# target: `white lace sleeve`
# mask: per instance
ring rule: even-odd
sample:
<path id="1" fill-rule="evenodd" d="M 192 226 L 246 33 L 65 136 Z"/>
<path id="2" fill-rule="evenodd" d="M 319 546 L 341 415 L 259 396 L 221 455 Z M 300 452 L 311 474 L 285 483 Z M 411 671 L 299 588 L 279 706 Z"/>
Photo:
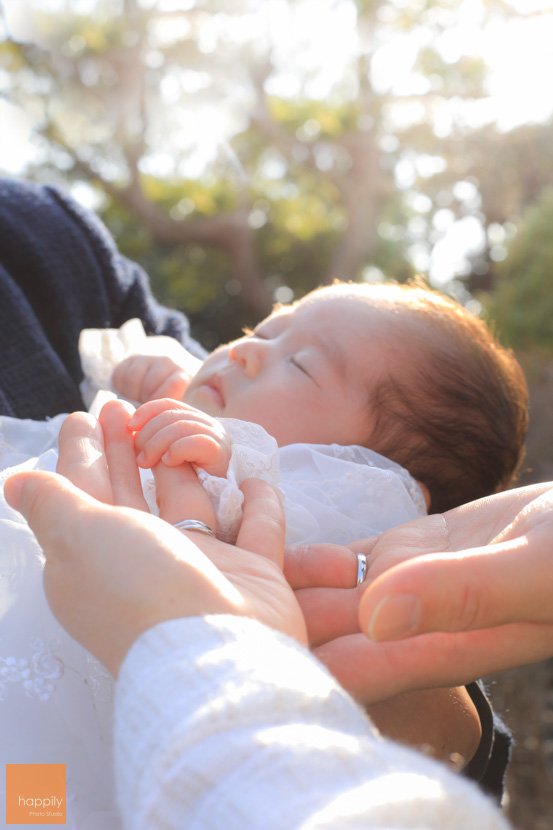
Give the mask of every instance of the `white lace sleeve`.
<path id="1" fill-rule="evenodd" d="M 197 468 L 198 477 L 210 497 L 217 515 L 217 537 L 225 541 L 234 542 L 241 522 L 243 497 L 240 485 L 246 478 L 259 478 L 278 488 L 279 482 L 279 466 L 278 447 L 275 439 L 271 436 L 259 425 L 234 419 L 221 418 L 220 421 L 232 441 L 232 453 L 226 478 L 211 476 L 202 469 Z"/>
<path id="2" fill-rule="evenodd" d="M 126 322 L 118 329 L 86 329 L 82 331 L 79 340 L 79 351 L 84 378 L 81 384 L 81 393 L 86 406 L 90 407 L 97 391 L 112 391 L 112 377 L 115 366 L 127 357 L 135 354 L 168 356 L 192 375 L 196 373 L 202 361 L 190 353 L 174 338 L 161 335 L 147 336 L 141 322 L 137 317 Z"/>

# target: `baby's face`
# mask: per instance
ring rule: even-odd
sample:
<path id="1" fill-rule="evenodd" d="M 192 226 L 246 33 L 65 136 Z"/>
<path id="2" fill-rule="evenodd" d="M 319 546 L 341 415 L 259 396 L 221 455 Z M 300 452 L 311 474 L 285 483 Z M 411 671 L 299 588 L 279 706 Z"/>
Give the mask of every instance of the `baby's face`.
<path id="1" fill-rule="evenodd" d="M 394 324 L 389 308 L 361 300 L 353 291 L 330 287 L 293 305 L 280 308 L 259 324 L 252 333 L 219 348 L 205 361 L 191 382 L 184 397 L 185 402 L 215 416 L 234 418 L 258 423 L 274 436 L 280 446 L 298 442 L 313 443 L 365 444 L 372 430 L 368 407 L 371 385 L 391 366 L 392 358 L 382 343 L 381 335 L 390 334 L 390 325 Z"/>

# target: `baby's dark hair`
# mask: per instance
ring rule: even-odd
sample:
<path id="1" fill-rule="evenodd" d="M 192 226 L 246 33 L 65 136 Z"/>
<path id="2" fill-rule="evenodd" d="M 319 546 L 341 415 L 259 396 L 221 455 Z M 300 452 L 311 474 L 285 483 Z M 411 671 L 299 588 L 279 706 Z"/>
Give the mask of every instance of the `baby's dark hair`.
<path id="1" fill-rule="evenodd" d="M 512 352 L 502 347 L 486 324 L 467 309 L 418 280 L 406 285 L 386 284 L 366 287 L 369 296 L 380 296 L 398 315 L 399 328 L 394 326 L 395 337 L 385 344 L 395 353 L 400 371 L 392 371 L 378 380 L 370 392 L 370 409 L 374 426 L 366 445 L 402 465 L 416 479 L 428 488 L 431 500 L 430 513 L 442 512 L 506 488 L 513 480 L 522 460 L 528 420 L 528 391 L 523 373 Z"/>

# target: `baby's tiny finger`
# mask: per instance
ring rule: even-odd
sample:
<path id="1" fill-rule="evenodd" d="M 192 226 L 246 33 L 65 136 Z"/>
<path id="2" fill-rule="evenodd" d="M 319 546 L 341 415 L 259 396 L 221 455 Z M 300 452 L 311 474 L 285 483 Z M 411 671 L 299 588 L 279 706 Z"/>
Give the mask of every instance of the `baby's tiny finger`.
<path id="1" fill-rule="evenodd" d="M 221 450 L 217 442 L 210 435 L 194 435 L 189 437 L 181 438 L 170 444 L 167 450 L 162 456 L 163 462 L 169 466 L 174 466 L 185 462 L 196 463 L 203 468 L 208 468 L 217 463 Z"/>
<path id="2" fill-rule="evenodd" d="M 134 355 L 125 359 L 115 367 L 112 377 L 112 383 L 115 390 L 120 394 L 135 401 L 139 399 L 140 391 L 142 385 L 144 372 L 144 366 L 139 356 Z"/>
<path id="3" fill-rule="evenodd" d="M 168 452 L 173 444 L 188 437 L 189 426 L 186 422 L 178 421 L 163 425 L 163 415 L 151 422 L 152 429 L 149 423 L 135 438 L 135 449 L 140 452 L 137 460 L 141 467 L 151 467 L 161 460 L 162 456 Z M 152 428 L 154 424 L 159 425 L 157 429 Z M 183 462 L 194 459 L 183 458 Z"/>
<path id="4" fill-rule="evenodd" d="M 182 370 L 178 369 L 173 372 L 169 377 L 165 378 L 158 388 L 155 389 L 152 396 L 156 398 L 168 398 L 180 400 L 183 396 L 190 382 L 190 376 Z"/>
<path id="5" fill-rule="evenodd" d="M 160 396 L 155 394 L 157 390 L 167 377 L 171 375 L 176 368 L 174 363 L 170 358 L 162 357 L 158 357 L 152 360 L 145 374 L 142 385 L 141 392 L 141 398 L 145 401 L 155 399 Z"/>

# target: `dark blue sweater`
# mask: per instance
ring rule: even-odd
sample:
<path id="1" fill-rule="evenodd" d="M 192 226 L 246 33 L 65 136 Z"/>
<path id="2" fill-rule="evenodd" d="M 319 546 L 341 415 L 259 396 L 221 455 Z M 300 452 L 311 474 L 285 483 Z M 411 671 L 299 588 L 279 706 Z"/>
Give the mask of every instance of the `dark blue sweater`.
<path id="1" fill-rule="evenodd" d="M 131 317 L 140 317 L 147 332 L 173 336 L 201 358 L 206 355 L 189 336 L 188 320 L 179 312 L 163 308 L 153 299 L 145 271 L 120 255 L 110 235 L 99 219 L 56 188 L 6 180 L 0 182 L 0 414 L 37 419 L 85 408 L 78 388 L 82 377 L 78 352 L 79 333 L 84 328 L 118 327 Z"/>

